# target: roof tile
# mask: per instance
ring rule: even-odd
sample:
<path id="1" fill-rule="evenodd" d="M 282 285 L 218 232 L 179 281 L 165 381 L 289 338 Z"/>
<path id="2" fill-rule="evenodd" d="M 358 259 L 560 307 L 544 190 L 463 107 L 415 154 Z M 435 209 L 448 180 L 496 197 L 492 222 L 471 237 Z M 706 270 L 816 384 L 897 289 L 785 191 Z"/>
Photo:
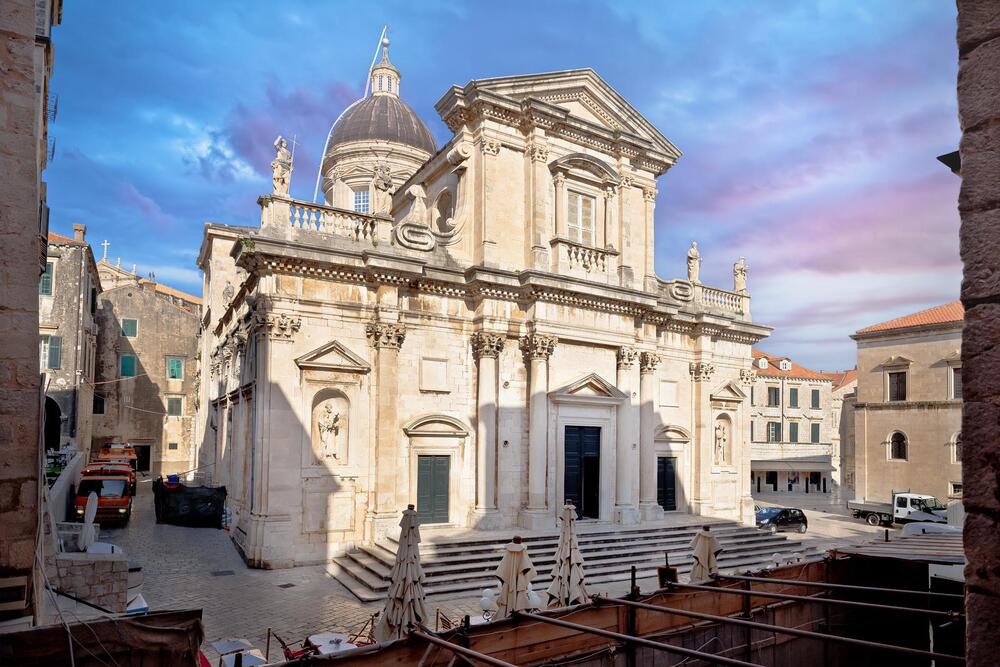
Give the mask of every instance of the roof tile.
<path id="1" fill-rule="evenodd" d="M 964 321 L 964 309 L 960 301 L 956 300 L 952 302 L 927 309 L 860 329 L 855 333 L 864 334 L 895 330 L 937 324 L 960 322 Z"/>

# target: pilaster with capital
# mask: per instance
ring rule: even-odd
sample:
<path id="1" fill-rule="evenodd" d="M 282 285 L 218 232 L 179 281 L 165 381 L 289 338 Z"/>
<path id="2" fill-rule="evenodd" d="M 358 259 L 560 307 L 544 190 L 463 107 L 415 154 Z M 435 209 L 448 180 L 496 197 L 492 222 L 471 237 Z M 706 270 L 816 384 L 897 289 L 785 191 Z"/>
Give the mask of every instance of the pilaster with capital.
<path id="1" fill-rule="evenodd" d="M 375 351 L 376 433 L 375 454 L 375 472 L 374 531 L 377 536 L 392 528 L 390 523 L 398 516 L 399 506 L 397 495 L 401 482 L 399 460 L 399 385 L 398 370 L 400 349 L 405 339 L 406 326 L 398 322 L 373 320 L 366 327 L 366 334 Z"/>
<path id="2" fill-rule="evenodd" d="M 529 209 L 533 267 L 542 270 L 549 270 L 549 241 L 553 235 L 547 208 L 549 180 L 547 164 L 550 151 L 541 136 L 533 136 L 528 146 L 526 156 L 530 162 L 528 166 L 530 176 L 529 193 L 531 200 Z"/>
<path id="3" fill-rule="evenodd" d="M 505 335 L 480 331 L 473 334 L 471 340 L 473 354 L 478 363 L 477 384 L 476 491 L 476 503 L 470 522 L 483 530 L 498 527 L 499 517 L 496 497 L 498 390 L 498 358 L 505 344 Z"/>
<path id="4" fill-rule="evenodd" d="M 657 192 L 655 188 L 651 187 L 643 188 L 644 208 L 645 215 L 644 218 L 644 237 L 645 257 L 644 272 L 647 289 L 655 289 L 656 279 L 654 265 L 654 251 L 655 247 L 654 236 L 654 215 L 655 203 Z"/>
<path id="5" fill-rule="evenodd" d="M 567 205 L 565 191 L 565 174 L 559 171 L 553 174 L 556 228 L 556 236 L 560 238 L 568 238 L 567 219 Z"/>
<path id="6" fill-rule="evenodd" d="M 615 240 L 617 236 L 615 214 L 615 210 L 617 207 L 617 189 L 612 186 L 607 186 L 604 191 L 604 233 L 605 247 L 608 249 L 615 249 Z"/>
<path id="7" fill-rule="evenodd" d="M 639 419 L 639 406 L 636 394 L 639 351 L 628 345 L 619 348 L 616 354 L 617 377 L 616 382 L 617 386 L 627 397 L 618 408 L 616 423 L 616 502 L 615 506 L 616 520 L 622 524 L 633 524 L 639 522 L 639 492 L 636 476 L 639 465 L 639 435 L 636 427 Z"/>
<path id="8" fill-rule="evenodd" d="M 529 422 L 528 447 L 528 502 L 527 507 L 521 518 L 522 527 L 534 529 L 551 525 L 552 519 L 551 512 L 546 512 L 546 472 L 549 453 L 548 442 L 548 363 L 557 343 L 557 337 L 536 333 L 532 333 L 520 338 L 520 347 L 529 370 L 528 404 Z"/>
<path id="9" fill-rule="evenodd" d="M 663 511 L 657 500 L 655 447 L 654 440 L 655 414 L 654 406 L 657 380 L 656 370 L 660 362 L 660 357 L 654 353 L 642 352 L 639 359 L 640 371 L 640 458 L 639 466 L 640 472 L 640 508 L 644 519 L 655 519 L 662 516 Z"/>

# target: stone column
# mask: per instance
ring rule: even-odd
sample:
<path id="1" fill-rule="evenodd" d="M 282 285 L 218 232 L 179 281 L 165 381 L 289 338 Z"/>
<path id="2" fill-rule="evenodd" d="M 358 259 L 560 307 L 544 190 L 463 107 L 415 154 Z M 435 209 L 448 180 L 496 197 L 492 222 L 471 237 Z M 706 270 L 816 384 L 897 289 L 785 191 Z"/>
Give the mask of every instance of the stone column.
<path id="1" fill-rule="evenodd" d="M 617 408 L 616 439 L 616 504 L 615 508 L 616 520 L 622 524 L 634 524 L 639 522 L 638 502 L 639 498 L 639 486 L 636 477 L 639 464 L 639 454 L 636 429 L 638 418 L 636 407 L 634 378 L 639 352 L 632 347 L 624 346 L 617 351 L 617 386 L 628 398 Z"/>
<path id="2" fill-rule="evenodd" d="M 966 568 L 966 654 L 968 667 L 996 665 L 996 630 L 1000 625 L 1000 479 L 997 475 L 997 462 L 1000 457 L 1000 382 L 997 375 L 996 331 L 1000 320 L 1000 286 L 996 248 L 1000 242 L 1000 200 L 997 196 L 997 184 L 1000 180 L 1000 110 L 996 102 L 1000 93 L 1000 16 L 995 3 L 958 0 L 958 107 L 962 127 L 959 208 L 961 216 L 960 247 L 964 268 L 961 296 L 965 311 L 962 351 L 964 384 L 962 417 L 964 506 L 967 513 L 964 525 L 964 546 L 968 564 Z"/>
<path id="3" fill-rule="evenodd" d="M 478 362 L 477 402 L 476 473 L 476 504 L 470 521 L 474 527 L 482 529 L 497 529 L 500 524 L 496 501 L 496 478 L 498 391 L 498 357 L 504 346 L 505 340 L 504 335 L 480 331 L 472 335 L 473 353 Z"/>
<path id="4" fill-rule="evenodd" d="M 399 351 L 405 338 L 405 326 L 397 322 L 385 322 L 374 320 L 367 325 L 366 332 L 370 342 L 375 349 L 376 360 L 375 366 L 376 399 L 375 422 L 375 471 L 374 488 L 375 496 L 374 509 L 370 513 L 374 521 L 374 538 L 379 539 L 392 528 L 400 510 L 396 494 L 399 483 L 398 476 L 401 472 L 399 447 L 400 431 L 398 412 L 399 391 L 398 384 Z"/>
<path id="5" fill-rule="evenodd" d="M 567 206 L 565 192 L 565 175 L 561 172 L 557 172 L 553 175 L 554 189 L 555 217 L 556 221 L 556 236 L 560 238 L 568 238 L 567 219 Z"/>
<path id="6" fill-rule="evenodd" d="M 522 338 L 520 344 L 529 368 L 528 407 L 529 411 L 528 458 L 528 505 L 521 518 L 522 528 L 537 529 L 552 526 L 554 519 L 554 510 L 547 509 L 547 490 L 546 486 L 548 454 L 548 361 L 558 340 L 553 336 L 533 333 Z"/>
<path id="7" fill-rule="evenodd" d="M 654 217 L 655 201 L 657 193 L 656 188 L 643 188 L 643 195 L 645 204 L 644 208 L 645 212 L 644 221 L 645 225 L 644 234 L 644 239 L 645 257 L 644 266 L 645 286 L 647 290 L 655 291 L 656 287 L 656 279 L 654 265 Z"/>
<path id="8" fill-rule="evenodd" d="M 691 499 L 692 512 L 701 514 L 710 510 L 709 486 L 714 462 L 714 429 L 709 382 L 715 371 L 714 364 L 707 362 L 689 363 L 689 370 L 692 380 L 692 420 L 693 426 L 692 463 L 694 472 Z"/>
<path id="9" fill-rule="evenodd" d="M 536 135 L 526 151 L 530 160 L 531 186 L 530 192 L 531 200 L 530 216 L 532 233 L 531 242 L 531 259 L 533 268 L 544 270 L 550 270 L 549 242 L 552 236 L 551 223 L 549 219 L 546 205 L 548 181 L 547 174 L 548 148 L 543 139 Z"/>
<path id="10" fill-rule="evenodd" d="M 662 517 L 663 511 L 657 501 L 657 484 L 654 439 L 654 405 L 656 385 L 656 369 L 660 361 L 659 355 L 642 351 L 640 358 L 640 456 L 639 464 L 640 474 L 640 509 L 644 520 L 656 519 Z"/>
<path id="11" fill-rule="evenodd" d="M 617 199 L 616 188 L 612 186 L 607 186 L 604 193 L 605 205 L 604 210 L 605 214 L 604 219 L 604 247 L 610 249 L 615 248 L 615 240 L 616 236 L 614 211 L 617 205 Z"/>

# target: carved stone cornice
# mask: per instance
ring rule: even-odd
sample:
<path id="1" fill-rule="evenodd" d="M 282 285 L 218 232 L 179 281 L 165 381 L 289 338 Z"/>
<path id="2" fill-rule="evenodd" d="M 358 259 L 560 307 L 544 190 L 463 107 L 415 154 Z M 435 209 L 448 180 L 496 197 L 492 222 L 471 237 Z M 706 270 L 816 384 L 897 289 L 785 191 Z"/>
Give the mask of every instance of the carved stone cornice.
<path id="1" fill-rule="evenodd" d="M 757 374 L 755 370 L 749 369 L 740 369 L 740 381 L 743 385 L 750 386 L 754 385 L 757 378 Z"/>
<path id="2" fill-rule="evenodd" d="M 371 321 L 366 326 L 366 334 L 369 339 L 371 345 L 376 348 L 393 349 L 399 350 L 404 341 L 406 332 L 406 328 L 404 324 L 387 322 Z"/>
<path id="3" fill-rule="evenodd" d="M 709 381 L 716 370 L 714 364 L 706 362 L 691 362 L 689 365 L 689 371 L 694 381 Z"/>
<path id="4" fill-rule="evenodd" d="M 642 352 L 640 355 L 640 373 L 643 374 L 654 373 L 659 364 L 662 359 L 656 354 L 648 352 Z"/>
<path id="5" fill-rule="evenodd" d="M 479 331 L 473 334 L 471 340 L 474 357 L 480 359 L 485 357 L 490 358 L 497 358 L 505 345 L 505 336 L 497 334 Z"/>
<path id="6" fill-rule="evenodd" d="M 617 351 L 616 355 L 617 363 L 617 367 L 619 370 L 630 369 L 639 357 L 639 353 L 635 348 L 628 346 L 622 346 Z"/>
<path id="7" fill-rule="evenodd" d="M 555 336 L 533 333 L 520 338 L 520 348 L 527 362 L 533 359 L 548 359 L 553 352 L 558 340 Z"/>

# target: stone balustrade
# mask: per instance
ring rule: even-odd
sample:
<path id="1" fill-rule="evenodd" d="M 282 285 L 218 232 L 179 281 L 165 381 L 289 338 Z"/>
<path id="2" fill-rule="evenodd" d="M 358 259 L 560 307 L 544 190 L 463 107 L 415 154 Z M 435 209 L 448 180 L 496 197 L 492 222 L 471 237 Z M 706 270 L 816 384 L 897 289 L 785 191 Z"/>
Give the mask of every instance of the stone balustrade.
<path id="1" fill-rule="evenodd" d="M 374 215 L 272 195 L 264 195 L 258 201 L 262 209 L 262 228 L 274 230 L 285 236 L 289 231 L 302 230 L 347 238 L 377 246 L 380 241 L 387 241 L 392 222 L 386 218 Z"/>
<path id="2" fill-rule="evenodd" d="M 595 248 L 562 238 L 555 238 L 551 243 L 554 249 L 557 265 L 557 270 L 566 270 L 583 273 L 588 275 L 601 274 L 609 276 L 614 275 L 616 270 L 616 259 L 618 254 L 616 250 Z"/>
<path id="3" fill-rule="evenodd" d="M 695 285 L 695 301 L 704 307 L 717 309 L 729 313 L 743 315 L 748 313 L 748 295 L 703 285 Z"/>

